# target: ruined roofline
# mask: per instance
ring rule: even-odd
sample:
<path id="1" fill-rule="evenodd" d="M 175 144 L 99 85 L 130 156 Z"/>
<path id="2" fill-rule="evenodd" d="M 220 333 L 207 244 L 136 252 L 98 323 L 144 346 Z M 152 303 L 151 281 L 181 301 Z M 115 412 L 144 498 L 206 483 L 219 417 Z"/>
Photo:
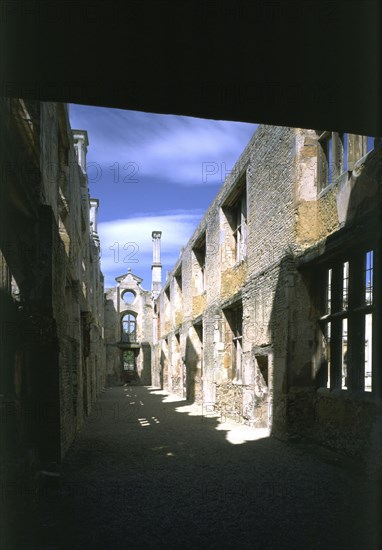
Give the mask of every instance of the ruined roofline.
<path id="1" fill-rule="evenodd" d="M 128 272 L 115 278 L 116 281 L 119 282 L 125 278 L 126 276 L 130 274 L 138 283 L 139 285 L 143 280 L 143 278 L 141 278 L 138 276 L 132 273 L 130 269 Z"/>
<path id="2" fill-rule="evenodd" d="M 229 193 L 231 191 L 235 184 L 242 176 L 245 169 L 249 163 L 249 159 L 253 144 L 257 136 L 258 131 L 263 125 L 259 125 L 235 164 L 233 169 L 229 175 L 226 178 L 220 189 L 205 212 L 201 220 L 192 235 L 183 246 L 183 250 L 179 257 L 166 278 L 158 297 L 169 287 L 170 280 L 175 274 L 179 268 L 182 262 L 184 252 L 189 245 L 192 249 L 207 227 L 207 220 L 210 210 L 215 207 L 217 203 L 226 193 L 224 187 L 229 184 Z M 240 165 L 239 178 L 234 177 L 238 167 Z"/>
<path id="3" fill-rule="evenodd" d="M 298 132 L 299 128 L 286 127 L 271 125 L 260 124 L 254 133 L 235 164 L 232 170 L 225 179 L 219 190 L 210 204 L 192 235 L 184 245 L 183 250 L 178 259 L 170 271 L 162 288 L 160 295 L 167 289 L 171 280 L 175 274 L 183 260 L 183 255 L 187 248 L 193 248 L 207 228 L 208 224 L 208 218 L 211 212 L 216 208 L 220 208 L 230 196 L 241 179 L 244 175 L 246 170 L 250 164 L 251 156 L 254 152 L 256 155 L 256 146 L 263 138 L 263 131 L 273 131 L 273 129 L 285 129 L 294 132 Z M 255 163 L 263 163 L 262 159 L 258 158 Z"/>
<path id="4" fill-rule="evenodd" d="M 192 235 L 183 246 L 183 250 L 178 259 L 170 271 L 162 288 L 161 295 L 164 290 L 168 288 L 170 280 L 174 276 L 182 262 L 184 252 L 188 247 L 193 248 L 206 230 L 208 225 L 207 221 L 211 211 L 222 206 L 229 199 L 235 188 L 240 182 L 250 164 L 252 154 L 256 155 L 256 146 L 263 138 L 263 131 L 272 131 L 275 129 L 284 129 L 296 133 L 301 129 L 299 128 L 262 124 L 259 125 L 233 167 L 232 171 L 228 174 L 214 198 L 210 204 Z M 256 164 L 264 162 L 261 158 L 255 159 Z M 312 129 L 302 129 L 303 131 L 308 131 Z"/>
<path id="5" fill-rule="evenodd" d="M 166 289 L 168 288 L 170 279 L 178 272 L 181 266 L 183 254 L 183 251 L 171 270 L 166 278 L 165 284 L 163 284 L 160 294 Z"/>
<path id="6" fill-rule="evenodd" d="M 227 195 L 228 196 L 237 182 L 242 176 L 250 161 L 250 155 L 259 130 L 266 125 L 259 125 L 241 154 L 238 159 L 229 175 L 225 179 L 221 187 L 210 204 L 192 235 L 184 245 L 184 251 L 189 244 L 192 248 L 206 229 L 207 225 L 207 219 L 211 209 L 213 209 L 219 201 Z M 169 280 L 179 266 L 182 260 L 183 251 L 171 270 L 162 291 L 167 285 L 167 280 Z M 225 189 L 227 185 L 229 189 Z"/>

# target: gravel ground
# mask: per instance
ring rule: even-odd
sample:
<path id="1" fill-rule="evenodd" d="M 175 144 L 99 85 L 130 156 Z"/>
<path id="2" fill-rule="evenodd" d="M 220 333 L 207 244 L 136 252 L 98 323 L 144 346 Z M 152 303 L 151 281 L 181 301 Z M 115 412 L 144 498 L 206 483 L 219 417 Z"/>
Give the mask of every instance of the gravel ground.
<path id="1" fill-rule="evenodd" d="M 375 485 L 365 479 L 358 470 L 324 449 L 301 444 L 287 444 L 268 436 L 267 432 L 230 422 L 220 422 L 218 416 L 203 416 L 201 407 L 149 387 L 128 386 L 110 388 L 105 391 L 67 455 L 61 469 L 60 490 L 45 495 L 41 502 L 39 525 L 34 534 L 28 533 L 28 543 L 23 548 L 43 550 L 196 549 L 214 549 L 373 550 L 378 548 L 376 527 L 380 520 L 377 516 L 377 490 Z"/>

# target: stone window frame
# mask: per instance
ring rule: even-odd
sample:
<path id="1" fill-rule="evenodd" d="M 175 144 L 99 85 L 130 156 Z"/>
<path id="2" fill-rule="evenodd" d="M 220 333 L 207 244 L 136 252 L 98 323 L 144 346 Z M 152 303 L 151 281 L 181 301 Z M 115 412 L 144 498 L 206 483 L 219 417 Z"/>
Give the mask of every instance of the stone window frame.
<path id="1" fill-rule="evenodd" d="M 330 168 L 332 166 L 333 152 L 333 133 L 326 131 L 320 134 L 318 138 L 318 179 L 317 183 L 319 191 L 322 191 L 331 185 L 333 181 L 333 174 Z"/>
<path id="2" fill-rule="evenodd" d="M 121 315 L 121 341 L 126 343 L 132 342 L 134 343 L 138 341 L 137 328 L 137 318 L 138 316 L 136 312 L 126 310 Z M 125 331 L 124 328 L 126 324 L 130 330 L 131 324 L 134 328 L 131 330 Z M 129 318 L 125 321 L 126 316 Z"/>
<path id="3" fill-rule="evenodd" d="M 380 140 L 369 136 L 364 136 L 343 132 L 321 131 L 317 131 L 318 136 L 317 140 L 318 144 L 317 165 L 317 187 L 319 196 L 324 193 L 352 171 L 356 162 L 365 156 L 379 144 Z M 331 146 L 328 150 L 328 144 L 331 139 Z"/>
<path id="4" fill-rule="evenodd" d="M 201 364 L 203 364 L 203 360 L 204 338 L 204 323 L 203 318 L 201 315 L 200 318 L 196 320 L 194 320 L 190 328 L 193 330 L 197 338 L 201 349 L 201 354 L 200 358 Z"/>
<path id="5" fill-rule="evenodd" d="M 345 132 L 340 132 L 322 131 L 318 138 L 318 171 L 317 169 L 318 179 L 317 184 L 319 193 L 325 191 L 333 185 L 353 168 L 354 161 L 352 151 L 354 151 L 354 136 Z M 345 146 L 346 142 L 346 158 L 344 154 Z"/>
<path id="6" fill-rule="evenodd" d="M 172 391 L 180 388 L 182 383 L 183 375 L 182 348 L 181 335 L 179 330 L 176 330 L 173 334 L 171 340 L 171 367 Z M 173 387 L 175 383 L 175 388 Z"/>
<path id="7" fill-rule="evenodd" d="M 349 170 L 353 169 L 356 162 L 366 156 L 380 144 L 380 138 L 376 138 L 371 136 L 355 135 L 350 135 L 350 151 Z"/>
<path id="8" fill-rule="evenodd" d="M 175 309 L 179 308 L 179 304 L 181 309 L 182 305 L 183 291 L 182 274 L 182 263 L 178 268 L 174 274 L 173 278 L 175 305 Z"/>
<path id="9" fill-rule="evenodd" d="M 183 294 L 182 271 L 182 262 L 176 269 L 171 280 L 172 290 L 171 288 L 172 303 L 172 325 L 177 326 L 181 322 L 183 313 Z M 179 320 L 179 315 L 181 316 Z"/>
<path id="10" fill-rule="evenodd" d="M 159 303 L 156 301 L 154 301 L 153 314 L 153 344 L 155 345 L 157 344 L 161 337 L 161 320 Z"/>
<path id="11" fill-rule="evenodd" d="M 222 309 L 225 330 L 224 331 L 225 349 L 227 354 L 229 347 L 231 351 L 229 373 L 228 379 L 242 382 L 243 378 L 243 304 L 241 298 L 228 306 Z"/>
<path id="12" fill-rule="evenodd" d="M 371 239 L 369 242 L 338 255 L 335 259 L 325 262 L 319 270 L 318 323 L 319 378 L 317 386 L 331 393 L 342 392 L 358 393 L 364 396 L 381 394 L 381 380 L 377 370 L 378 362 L 378 326 L 380 322 L 376 313 L 380 307 L 379 290 L 375 283 L 381 275 L 381 262 L 380 257 L 381 249 L 376 241 Z M 366 346 L 366 316 L 372 323 L 370 356 L 372 365 L 370 387 L 366 387 L 366 360 L 368 352 Z M 373 250 L 373 300 L 367 300 L 366 254 Z M 343 267 L 348 261 L 348 285 L 343 285 L 347 278 Z M 346 378 L 345 380 L 344 358 L 346 352 Z M 347 333 L 345 342 L 344 327 Z"/>
<path id="13" fill-rule="evenodd" d="M 346 132 L 339 132 L 338 135 L 338 143 L 337 141 L 338 151 L 339 175 L 345 172 L 348 172 L 349 162 L 349 148 L 350 144 L 349 142 L 350 134 Z"/>
<path id="14" fill-rule="evenodd" d="M 372 136 L 362 136 L 363 140 L 363 156 L 365 156 L 380 144 L 380 138 L 376 138 Z"/>
<path id="15" fill-rule="evenodd" d="M 232 267 L 246 261 L 247 257 L 248 229 L 248 208 L 247 185 L 247 175 L 245 170 L 237 181 L 233 189 L 223 202 L 221 206 L 221 210 L 230 229 L 231 233 L 232 250 L 228 254 L 225 250 L 224 259 L 230 259 L 231 268 Z M 229 246 L 226 240 L 225 246 Z"/>
<path id="16" fill-rule="evenodd" d="M 133 290 L 129 288 L 125 289 L 124 288 L 122 292 L 121 293 L 121 298 L 123 302 L 127 305 L 134 305 L 137 299 L 137 293 Z M 133 294 L 134 297 L 131 302 L 129 302 L 125 301 L 124 296 L 129 293 L 129 294 Z"/>
<path id="17" fill-rule="evenodd" d="M 246 193 L 243 192 L 240 198 L 234 206 L 236 217 L 235 229 L 233 233 L 235 241 L 236 255 L 236 263 L 239 263 L 245 259 L 247 255 L 247 233 L 248 229 L 247 206 L 247 200 Z"/>
<path id="18" fill-rule="evenodd" d="M 166 285 L 163 290 L 164 310 L 164 316 L 165 322 L 171 320 L 171 299 L 172 295 L 171 290 L 171 279 Z"/>
<path id="19" fill-rule="evenodd" d="M 196 295 L 202 294 L 206 294 L 207 290 L 206 272 L 207 252 L 206 244 L 207 242 L 207 238 L 206 231 L 203 231 L 194 244 L 192 248 L 193 262 L 192 261 L 193 269 L 193 278 L 196 282 L 197 278 L 196 275 L 199 275 L 200 283 L 196 289 L 195 287 Z"/>

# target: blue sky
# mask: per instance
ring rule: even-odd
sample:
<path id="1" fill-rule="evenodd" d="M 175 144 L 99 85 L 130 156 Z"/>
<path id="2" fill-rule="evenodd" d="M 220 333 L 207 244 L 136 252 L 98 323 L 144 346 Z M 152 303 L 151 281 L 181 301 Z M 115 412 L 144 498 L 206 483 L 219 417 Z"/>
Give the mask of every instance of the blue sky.
<path id="1" fill-rule="evenodd" d="M 163 283 L 167 272 L 171 270 L 179 255 L 180 249 L 190 238 L 202 217 L 256 129 L 256 124 L 199 119 L 185 116 L 166 115 L 88 106 L 70 105 L 69 110 L 70 122 L 73 129 L 87 130 L 89 139 L 87 166 L 91 198 L 99 198 L 98 231 L 101 243 L 101 267 L 105 277 L 105 288 L 116 285 L 115 277 L 127 272 L 129 266 L 134 273 L 143 278 L 142 287 L 149 290 L 151 286 L 152 245 L 151 234 L 153 230 L 162 230 L 162 245 Z"/>

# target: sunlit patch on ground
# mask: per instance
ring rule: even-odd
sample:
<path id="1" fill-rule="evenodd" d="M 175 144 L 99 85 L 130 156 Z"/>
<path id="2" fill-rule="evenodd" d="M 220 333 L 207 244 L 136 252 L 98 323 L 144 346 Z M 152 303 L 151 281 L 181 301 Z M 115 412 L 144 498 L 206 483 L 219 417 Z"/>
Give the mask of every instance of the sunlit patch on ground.
<path id="1" fill-rule="evenodd" d="M 287 444 L 269 436 L 268 430 L 249 426 L 214 411 L 213 403 L 195 404 L 156 388 L 149 392 L 145 387 L 136 388 L 127 402 L 123 388 L 118 387 L 100 399 L 96 421 L 86 423 L 65 459 L 61 472 L 62 495 L 53 505 L 49 494 L 40 499 L 42 524 L 35 536 L 38 543 L 16 546 L 27 549 L 69 548 L 73 550 L 92 548 L 127 548 L 149 548 L 157 547 L 172 548 L 179 546 L 185 550 L 197 548 L 282 548 L 286 550 L 317 550 L 332 549 L 334 539 L 338 548 L 349 550 L 377 550 L 380 546 L 373 533 L 373 526 L 378 524 L 379 516 L 373 503 L 376 495 L 375 483 L 365 483 L 362 477 L 325 458 L 313 447 L 307 452 L 305 447 Z M 30 539 L 31 535 L 28 529 L 24 535 Z M 54 522 L 58 525 L 49 531 Z"/>
<path id="2" fill-rule="evenodd" d="M 165 403 L 170 402 L 181 401 L 185 401 L 185 399 L 173 394 L 167 394 L 169 393 L 163 390 L 154 389 L 154 391 L 151 391 L 151 394 L 156 395 L 160 395 L 164 396 L 163 402 Z M 151 387 L 148 387 L 149 390 L 151 390 Z"/>
<path id="3" fill-rule="evenodd" d="M 203 416 L 202 407 L 201 405 L 197 404 L 193 403 L 195 404 L 190 404 L 185 406 L 181 406 L 176 408 L 176 412 L 185 413 L 186 413 L 190 416 Z"/>
<path id="4" fill-rule="evenodd" d="M 150 426 L 150 422 L 145 418 L 138 418 L 138 420 L 139 422 L 142 427 L 146 426 Z"/>
<path id="5" fill-rule="evenodd" d="M 226 440 L 230 443 L 235 445 L 242 444 L 248 441 L 253 441 L 266 438 L 270 436 L 270 430 L 266 428 L 255 428 L 226 419 L 222 420 L 221 415 L 217 412 L 213 412 L 200 404 L 192 403 L 193 404 L 181 405 L 175 408 L 175 412 L 187 414 L 189 416 L 199 416 L 203 419 L 207 419 L 214 418 L 218 423 L 215 429 L 219 431 L 226 431 Z M 164 396 L 163 402 L 171 402 L 178 401 L 186 403 L 185 399 L 175 395 L 169 394 L 163 390 L 156 390 L 151 392 L 155 394 Z"/>
<path id="6" fill-rule="evenodd" d="M 237 445 L 238 444 L 242 444 L 248 441 L 253 441 L 261 439 L 268 438 L 270 434 L 270 430 L 266 428 L 252 428 L 248 426 L 242 424 L 238 424 L 230 421 L 220 422 L 216 428 L 216 430 L 222 431 L 226 430 L 226 439 L 229 443 Z"/>

